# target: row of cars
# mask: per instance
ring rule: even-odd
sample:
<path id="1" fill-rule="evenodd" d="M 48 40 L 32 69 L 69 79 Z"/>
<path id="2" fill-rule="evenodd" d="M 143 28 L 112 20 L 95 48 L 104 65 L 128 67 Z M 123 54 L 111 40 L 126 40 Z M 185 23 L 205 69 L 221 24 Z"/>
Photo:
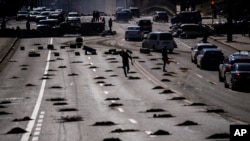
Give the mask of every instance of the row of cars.
<path id="1" fill-rule="evenodd" d="M 218 73 L 219 81 L 224 83 L 225 88 L 226 88 L 230 87 L 232 90 L 236 90 L 242 87 L 247 87 L 250 81 L 250 51 L 238 51 L 232 54 L 225 58 L 223 53 L 221 49 L 219 49 L 216 45 L 209 43 L 198 43 L 193 47 L 191 49 L 191 61 L 197 65 L 200 69 L 204 69 L 210 67 L 212 67 L 218 69 Z"/>

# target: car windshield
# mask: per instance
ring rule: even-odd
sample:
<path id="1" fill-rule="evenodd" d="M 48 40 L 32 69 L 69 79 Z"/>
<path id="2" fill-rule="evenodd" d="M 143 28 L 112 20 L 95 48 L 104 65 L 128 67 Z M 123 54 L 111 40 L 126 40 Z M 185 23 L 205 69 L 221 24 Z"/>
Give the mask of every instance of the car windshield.
<path id="1" fill-rule="evenodd" d="M 26 11 L 19 11 L 18 14 L 28 14 L 28 12 Z"/>
<path id="2" fill-rule="evenodd" d="M 216 46 L 210 45 L 206 45 L 202 46 L 198 46 L 197 50 L 199 50 L 199 51 L 203 49 L 204 48 L 218 48 Z"/>
<path id="3" fill-rule="evenodd" d="M 149 20 L 141 20 L 139 23 L 140 27 L 142 25 L 151 25 L 151 21 Z"/>
<path id="4" fill-rule="evenodd" d="M 160 40 L 173 40 L 173 38 L 171 34 L 165 33 L 164 34 L 160 34 Z"/>
<path id="5" fill-rule="evenodd" d="M 250 65 L 239 65 L 238 68 L 239 71 L 250 71 Z"/>
<path id="6" fill-rule="evenodd" d="M 128 30 L 140 30 L 140 28 L 138 27 L 128 27 Z"/>
<path id="7" fill-rule="evenodd" d="M 222 56 L 222 52 L 218 51 L 207 51 L 205 55 L 207 56 L 211 56 L 216 57 Z"/>
<path id="8" fill-rule="evenodd" d="M 242 59 L 237 59 L 231 62 L 232 64 L 237 63 L 250 63 L 250 59 L 246 59 L 240 58 Z"/>
<path id="9" fill-rule="evenodd" d="M 158 13 L 159 16 L 163 17 L 167 17 L 167 13 Z"/>

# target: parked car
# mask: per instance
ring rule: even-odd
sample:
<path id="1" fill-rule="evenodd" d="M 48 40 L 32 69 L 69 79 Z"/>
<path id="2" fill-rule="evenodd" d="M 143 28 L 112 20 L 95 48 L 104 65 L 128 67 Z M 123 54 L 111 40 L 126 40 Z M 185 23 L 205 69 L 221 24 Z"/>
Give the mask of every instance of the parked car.
<path id="1" fill-rule="evenodd" d="M 143 31 L 145 33 L 153 32 L 152 31 L 152 23 L 150 19 L 139 19 L 138 24 L 139 27 L 140 25 L 141 31 Z"/>
<path id="2" fill-rule="evenodd" d="M 125 40 L 133 40 L 131 39 L 137 40 L 141 40 L 139 41 L 143 40 L 144 36 L 144 33 L 141 31 L 140 26 L 135 25 L 132 25 L 128 26 L 126 31 L 125 32 Z"/>
<path id="3" fill-rule="evenodd" d="M 156 11 L 153 15 L 153 21 L 158 22 L 159 21 L 168 22 L 168 18 L 169 20 L 168 15 L 166 11 Z"/>
<path id="4" fill-rule="evenodd" d="M 77 12 L 69 12 L 67 16 L 66 21 L 69 21 L 73 19 L 80 19 L 80 14 Z"/>
<path id="5" fill-rule="evenodd" d="M 218 77 L 219 75 L 219 81 L 222 82 L 224 81 L 225 73 L 231 71 L 232 67 L 233 64 L 236 63 L 242 63 L 247 62 L 245 63 L 250 63 L 250 55 L 249 51 L 238 51 L 234 53 L 233 54 L 228 56 L 219 66 Z"/>
<path id="6" fill-rule="evenodd" d="M 41 13 L 38 11 L 30 11 L 29 14 L 29 20 L 35 22 L 36 18 L 36 16 L 37 16 Z"/>
<path id="7" fill-rule="evenodd" d="M 219 64 L 223 61 L 224 57 L 224 54 L 223 54 L 221 49 L 215 48 L 205 48 L 203 49 L 202 49 L 200 53 L 197 57 L 197 67 L 200 67 L 200 69 L 210 68 L 214 68 L 218 69 Z"/>
<path id="8" fill-rule="evenodd" d="M 229 87 L 233 90 L 238 90 L 238 88 L 242 87 L 248 87 L 249 89 L 250 77 L 250 63 L 234 63 L 232 66 L 232 67 L 231 71 L 226 72 L 225 75 L 225 79 L 224 84 L 225 88 L 229 88 Z"/>
<path id="9" fill-rule="evenodd" d="M 176 15 L 171 18 L 171 22 L 172 24 L 179 23 L 193 23 L 197 24 L 202 22 L 202 20 L 201 16 L 200 11 L 184 11 L 180 12 L 180 13 Z"/>
<path id="10" fill-rule="evenodd" d="M 205 33 L 208 33 L 209 35 L 213 32 L 212 31 L 209 26 L 202 24 L 182 24 L 174 31 L 173 32 L 173 36 L 176 37 L 188 39 L 186 38 L 192 38 L 203 37 Z"/>
<path id="11" fill-rule="evenodd" d="M 173 52 L 174 49 L 177 48 L 177 45 L 171 33 L 169 32 L 150 32 L 144 39 L 142 43 L 142 48 L 147 48 L 155 50 L 162 50 L 163 47 L 167 47 L 167 49 L 169 52 Z"/>
<path id="12" fill-rule="evenodd" d="M 45 19 L 50 15 L 50 11 L 42 11 L 38 16 L 37 14 L 35 21 L 38 23 L 40 20 Z"/>
<path id="13" fill-rule="evenodd" d="M 25 20 L 24 19 L 26 20 L 28 18 L 29 12 L 29 11 L 18 11 L 16 15 L 16 19 L 17 21 L 21 20 Z"/>
<path id="14" fill-rule="evenodd" d="M 198 43 L 193 47 L 191 49 L 191 61 L 196 64 L 197 62 L 197 57 L 200 53 L 202 49 L 207 48 L 219 48 L 217 46 L 211 43 Z"/>
<path id="15" fill-rule="evenodd" d="M 116 12 L 116 13 L 115 17 L 117 22 L 128 22 L 130 18 L 129 14 L 123 11 L 120 11 Z"/>

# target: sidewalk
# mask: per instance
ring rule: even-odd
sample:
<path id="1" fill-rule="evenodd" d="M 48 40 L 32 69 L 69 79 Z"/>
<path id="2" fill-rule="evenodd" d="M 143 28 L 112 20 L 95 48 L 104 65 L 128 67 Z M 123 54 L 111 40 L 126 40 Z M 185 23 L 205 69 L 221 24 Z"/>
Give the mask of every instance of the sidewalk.
<path id="1" fill-rule="evenodd" d="M 217 42 L 219 42 L 223 44 L 231 47 L 237 50 L 249 50 L 250 52 L 250 37 L 246 36 L 242 36 L 241 34 L 233 34 L 233 40 L 232 42 L 228 42 L 227 39 L 227 35 L 223 34 L 224 35 L 214 36 L 210 36 L 209 38 Z"/>

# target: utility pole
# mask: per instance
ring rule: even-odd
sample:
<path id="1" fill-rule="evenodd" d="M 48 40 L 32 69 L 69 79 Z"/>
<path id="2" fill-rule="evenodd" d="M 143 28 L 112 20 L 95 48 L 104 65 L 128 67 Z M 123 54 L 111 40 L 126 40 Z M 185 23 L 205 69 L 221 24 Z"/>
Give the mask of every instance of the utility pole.
<path id="1" fill-rule="evenodd" d="M 231 11 L 232 7 L 232 1 L 230 0 L 226 0 L 227 2 L 227 9 L 228 13 L 227 18 L 227 41 L 229 42 L 233 41 L 232 32 L 232 9 Z"/>

